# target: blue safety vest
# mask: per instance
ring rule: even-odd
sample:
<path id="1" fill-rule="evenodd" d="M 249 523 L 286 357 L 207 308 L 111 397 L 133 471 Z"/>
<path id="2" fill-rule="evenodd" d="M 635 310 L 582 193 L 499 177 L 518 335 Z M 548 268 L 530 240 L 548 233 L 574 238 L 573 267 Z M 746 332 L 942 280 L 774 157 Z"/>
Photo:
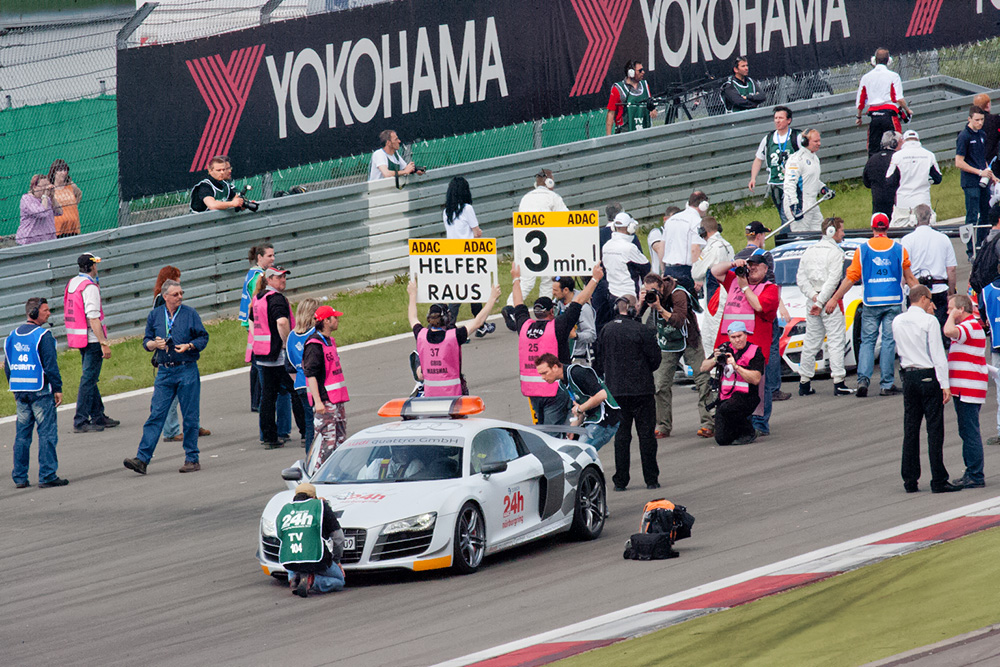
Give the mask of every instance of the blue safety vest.
<path id="1" fill-rule="evenodd" d="M 306 341 L 315 331 L 315 326 L 302 334 L 298 334 L 293 331 L 288 334 L 287 341 L 287 358 L 289 362 L 296 370 L 296 375 L 294 383 L 294 389 L 305 389 L 307 385 L 302 365 L 304 346 Z"/>
<path id="2" fill-rule="evenodd" d="M 991 346 L 995 349 L 1000 348 L 1000 288 L 997 284 L 999 280 L 985 286 L 982 291 L 982 298 L 985 309 L 984 319 L 988 322 L 990 330 L 991 340 Z"/>
<path id="3" fill-rule="evenodd" d="M 869 306 L 886 306 L 901 305 L 903 297 L 902 285 L 903 275 L 903 248 L 899 242 L 893 241 L 892 247 L 882 251 L 875 250 L 867 243 L 860 246 L 863 289 L 863 304 Z"/>
<path id="4" fill-rule="evenodd" d="M 252 296 L 249 292 L 250 284 L 254 277 L 265 272 L 256 266 L 249 269 L 244 281 L 242 289 L 239 313 L 238 316 L 240 323 L 244 326 L 248 326 L 248 317 Z"/>
<path id="5" fill-rule="evenodd" d="M 9 335 L 4 344 L 7 366 L 10 372 L 9 384 L 11 392 L 41 391 L 45 385 L 44 373 L 38 349 L 41 338 L 46 332 L 44 328 L 36 325 L 32 330 L 24 334 L 18 334 L 16 330 Z"/>

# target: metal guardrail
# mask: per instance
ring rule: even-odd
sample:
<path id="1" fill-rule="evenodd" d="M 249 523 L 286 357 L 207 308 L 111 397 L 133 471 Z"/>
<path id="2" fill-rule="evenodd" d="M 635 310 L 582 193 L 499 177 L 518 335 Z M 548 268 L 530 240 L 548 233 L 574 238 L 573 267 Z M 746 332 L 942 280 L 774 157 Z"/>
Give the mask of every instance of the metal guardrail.
<path id="1" fill-rule="evenodd" d="M 158 269 L 169 263 L 181 269 L 187 302 L 207 318 L 232 316 L 237 310 L 248 248 L 263 239 L 275 244 L 280 264 L 291 269 L 290 296 L 317 295 L 379 283 L 407 270 L 406 238 L 441 235 L 444 194 L 451 177 L 461 174 L 470 180 L 477 214 L 487 236 L 495 236 L 501 249 L 512 246 L 510 216 L 541 166 L 555 170 L 558 191 L 572 209 L 603 208 L 606 202 L 617 199 L 637 219 L 659 218 L 666 205 L 682 203 L 695 187 L 707 191 L 715 203 L 744 199 L 752 158 L 761 137 L 772 127 L 770 108 L 654 128 L 640 132 L 593 139 L 434 170 L 397 191 L 391 181 L 349 185 L 264 201 L 257 213 L 212 212 L 187 215 L 0 251 L 7 279 L 0 287 L 0 334 L 5 335 L 24 318 L 23 302 L 30 296 L 45 296 L 52 302 L 58 339 L 62 338 L 61 296 L 67 280 L 76 273 L 75 257 L 86 250 L 102 256 L 101 281 L 108 327 L 113 338 L 141 333 L 152 301 L 152 288 Z M 853 94 L 845 94 L 791 104 L 796 128 L 816 127 L 824 134 L 820 153 L 825 181 L 858 176 L 866 161 L 865 129 L 854 127 Z M 907 97 L 917 114 L 909 127 L 920 131 L 923 144 L 943 160 L 953 157 L 955 138 L 966 118 L 971 96 L 985 88 L 939 75 L 907 83 Z"/>

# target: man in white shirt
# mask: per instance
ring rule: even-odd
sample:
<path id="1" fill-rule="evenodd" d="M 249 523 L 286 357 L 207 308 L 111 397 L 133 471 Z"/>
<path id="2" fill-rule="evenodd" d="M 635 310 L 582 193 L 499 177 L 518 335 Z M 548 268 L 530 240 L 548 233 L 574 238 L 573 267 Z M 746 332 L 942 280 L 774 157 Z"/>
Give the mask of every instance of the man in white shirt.
<path id="1" fill-rule="evenodd" d="M 920 204 L 931 206 L 930 183 L 940 184 L 942 176 L 934 154 L 921 146 L 918 133 L 912 129 L 903 134 L 904 144 L 893 154 L 886 176 L 888 180 L 898 173 L 899 183 L 896 193 L 896 199 L 893 207 L 890 227 L 912 226 L 913 210 Z M 935 224 L 936 218 L 932 211 L 930 224 Z"/>
<path id="2" fill-rule="evenodd" d="M 821 144 L 821 135 L 817 129 L 809 129 L 800 136 L 800 149 L 786 162 L 783 187 L 783 205 L 786 220 L 791 220 L 790 232 L 817 231 L 823 220 L 823 216 L 816 201 L 827 188 L 821 179 L 821 164 L 817 153 Z"/>
<path id="3" fill-rule="evenodd" d="M 951 484 L 943 458 L 943 442 L 944 436 L 943 407 L 951 398 L 948 364 L 942 341 L 940 324 L 933 314 L 934 306 L 929 290 L 924 285 L 917 285 L 910 290 L 911 304 L 907 311 L 895 317 L 892 327 L 897 352 L 900 358 L 903 382 L 904 426 L 901 472 L 906 493 L 917 493 L 920 474 L 920 424 L 926 418 L 928 435 L 928 454 L 932 476 L 930 485 L 932 493 L 959 492 L 963 487 Z"/>
<path id="4" fill-rule="evenodd" d="M 386 178 L 393 178 L 397 175 L 405 175 L 417 172 L 414 162 L 405 163 L 397 153 L 401 145 L 401 141 L 394 130 L 384 130 L 379 135 L 379 139 L 383 146 L 372 154 L 368 181 L 377 181 Z"/>
<path id="5" fill-rule="evenodd" d="M 825 339 L 835 396 L 846 395 L 853 393 L 844 382 L 846 375 L 844 357 L 846 342 L 846 328 L 844 314 L 837 301 L 833 301 L 832 297 L 839 286 L 844 274 L 844 252 L 838 244 L 844 239 L 843 219 L 839 218 L 829 218 L 823 221 L 821 239 L 806 249 L 799 262 L 796 280 L 797 286 L 807 300 L 806 329 L 799 367 L 799 396 L 815 394 L 810 382 L 815 374 L 815 361 Z"/>
<path id="6" fill-rule="evenodd" d="M 888 69 L 892 61 L 888 49 L 879 48 L 872 59 L 873 69 L 861 78 L 856 99 L 857 110 L 856 125 L 860 127 L 862 123 L 862 115 L 867 105 L 870 119 L 868 134 L 868 157 L 880 150 L 881 139 L 885 131 L 901 132 L 899 113 L 902 108 L 908 114 L 913 115 L 904 99 L 901 80 L 898 74 Z"/>
<path id="7" fill-rule="evenodd" d="M 909 255 L 911 264 L 911 271 L 920 284 L 927 286 L 930 290 L 935 309 L 934 313 L 943 328 L 948 315 L 948 297 L 956 293 L 957 281 L 957 261 L 953 246 L 948 236 L 932 228 L 933 213 L 928 205 L 920 204 L 914 210 L 918 226 L 900 240 Z"/>
<path id="8" fill-rule="evenodd" d="M 696 190 L 690 195 L 684 210 L 674 214 L 665 220 L 660 245 L 654 245 L 653 250 L 661 259 L 663 266 L 662 274 L 672 276 L 691 294 L 695 294 L 700 285 L 696 285 L 692 277 L 691 267 L 701 253 L 701 249 L 707 242 L 699 236 L 698 230 L 709 208 L 708 196 L 702 191 Z"/>
<path id="9" fill-rule="evenodd" d="M 647 234 L 647 246 L 652 267 L 652 271 L 658 275 L 662 275 L 663 271 L 663 260 L 662 253 L 664 246 L 664 231 L 663 227 L 655 227 Z M 669 219 L 682 210 L 675 206 L 669 206 L 665 211 L 662 219 L 665 227 Z"/>
<path id="10" fill-rule="evenodd" d="M 633 243 L 633 236 L 638 224 L 631 216 L 624 212 L 619 212 L 615 218 L 612 238 L 602 247 L 602 260 L 606 273 L 610 295 L 615 299 L 631 294 L 634 298 L 638 293 L 638 278 L 645 276 L 650 270 L 650 262 Z"/>
<path id="11" fill-rule="evenodd" d="M 705 297 L 707 306 L 702 325 L 702 342 L 706 358 L 713 355 L 714 345 L 726 300 L 726 291 L 710 271 L 713 265 L 725 262 L 732 262 L 735 253 L 731 244 L 722 237 L 722 225 L 713 217 L 707 216 L 702 220 L 701 227 L 705 232 L 704 237 L 706 244 L 702 248 L 699 256 L 692 266 L 692 278 L 699 283 L 705 283 Z M 712 307 L 713 296 L 717 291 L 719 296 L 714 311 Z"/>

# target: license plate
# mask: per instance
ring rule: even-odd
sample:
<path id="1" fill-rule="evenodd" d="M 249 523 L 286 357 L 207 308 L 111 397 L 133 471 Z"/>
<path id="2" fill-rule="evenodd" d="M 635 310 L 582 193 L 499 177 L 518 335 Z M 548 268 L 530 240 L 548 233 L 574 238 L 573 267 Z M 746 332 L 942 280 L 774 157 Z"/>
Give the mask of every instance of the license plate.
<path id="1" fill-rule="evenodd" d="M 353 551 L 356 547 L 356 539 L 353 535 L 349 537 L 345 537 L 345 541 L 344 548 L 345 551 Z"/>

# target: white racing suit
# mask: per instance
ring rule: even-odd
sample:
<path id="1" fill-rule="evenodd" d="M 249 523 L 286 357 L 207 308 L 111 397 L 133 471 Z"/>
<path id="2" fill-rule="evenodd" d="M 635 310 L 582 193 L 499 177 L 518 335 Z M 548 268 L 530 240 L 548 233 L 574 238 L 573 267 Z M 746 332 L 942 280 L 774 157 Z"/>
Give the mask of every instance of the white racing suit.
<path id="1" fill-rule="evenodd" d="M 795 212 L 804 211 L 815 204 L 824 185 L 820 179 L 821 169 L 819 157 L 807 148 L 803 146 L 786 161 L 783 189 L 783 203 L 786 219 L 791 221 L 790 228 L 791 232 L 818 231 L 824 218 L 818 206 L 811 208 L 801 220 L 795 220 Z"/>
<path id="2" fill-rule="evenodd" d="M 725 262 L 731 262 L 734 257 L 734 250 L 731 244 L 723 238 L 721 233 L 715 233 L 708 240 L 699 257 L 692 266 L 692 276 L 695 281 L 706 283 L 706 297 L 707 295 L 707 279 L 713 265 Z M 719 296 L 718 307 L 714 314 L 710 313 L 706 305 L 701 327 L 702 331 L 702 341 L 705 358 L 712 356 L 714 352 L 714 347 L 726 300 L 726 292 L 724 287 L 718 284 Z"/>
<path id="3" fill-rule="evenodd" d="M 825 236 L 805 250 L 799 262 L 796 282 L 806 301 L 806 332 L 799 365 L 800 382 L 809 382 L 815 374 L 815 358 L 825 339 L 827 344 L 826 353 L 834 383 L 843 382 L 846 376 L 844 359 L 846 344 L 845 317 L 839 305 L 828 315 L 823 308 L 841 283 L 844 270 L 844 251 L 829 237 Z M 822 308 L 820 315 L 809 315 L 809 310 L 814 303 Z"/>

